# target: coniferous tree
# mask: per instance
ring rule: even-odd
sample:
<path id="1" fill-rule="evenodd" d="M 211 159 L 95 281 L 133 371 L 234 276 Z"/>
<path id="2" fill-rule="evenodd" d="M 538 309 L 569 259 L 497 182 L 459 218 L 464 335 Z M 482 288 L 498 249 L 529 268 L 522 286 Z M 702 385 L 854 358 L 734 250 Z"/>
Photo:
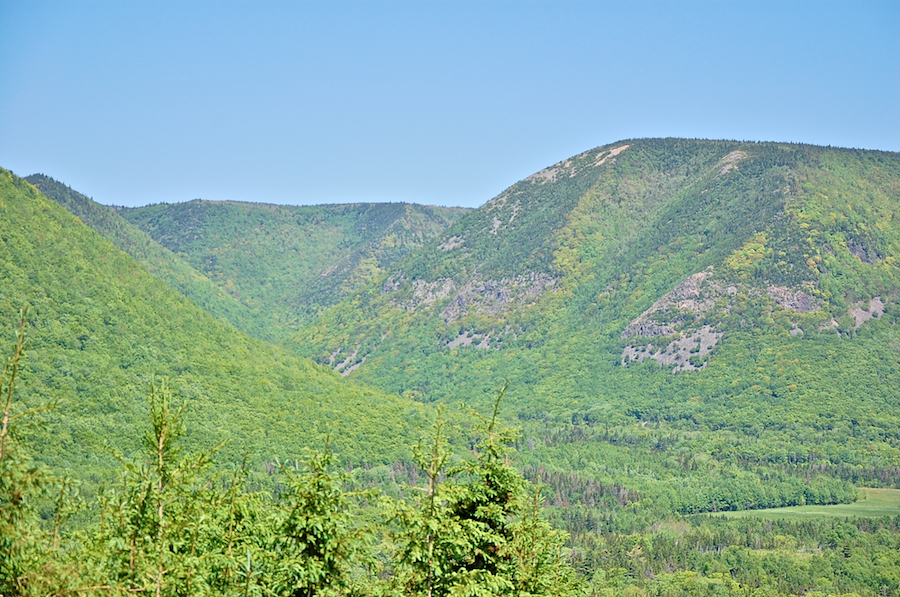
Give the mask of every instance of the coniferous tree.
<path id="1" fill-rule="evenodd" d="M 299 474 L 293 474 L 285 467 L 281 468 L 288 478 L 287 491 L 281 498 L 283 515 L 273 547 L 275 565 L 273 594 L 292 597 L 312 597 L 316 595 L 331 595 L 346 594 L 352 587 L 351 569 L 361 554 L 361 532 L 353 529 L 349 513 L 349 501 L 340 476 L 333 469 L 333 455 L 327 443 L 324 453 L 311 453 L 306 464 L 307 470 Z"/>
<path id="2" fill-rule="evenodd" d="M 416 458 L 430 485 L 422 489 L 416 504 L 399 504 L 397 520 L 401 528 L 396 538 L 400 547 L 396 556 L 396 581 L 406 594 L 434 596 L 541 595 L 566 595 L 574 592 L 574 570 L 561 558 L 565 534 L 553 531 L 539 515 L 539 497 L 535 497 L 527 508 L 526 481 L 510 462 L 511 444 L 517 436 L 512 430 L 499 428 L 498 415 L 504 387 L 497 398 L 490 418 L 478 416 L 481 438 L 473 448 L 474 458 L 448 468 L 449 452 L 443 429 L 443 413 L 439 413 L 430 454 L 417 449 Z"/>

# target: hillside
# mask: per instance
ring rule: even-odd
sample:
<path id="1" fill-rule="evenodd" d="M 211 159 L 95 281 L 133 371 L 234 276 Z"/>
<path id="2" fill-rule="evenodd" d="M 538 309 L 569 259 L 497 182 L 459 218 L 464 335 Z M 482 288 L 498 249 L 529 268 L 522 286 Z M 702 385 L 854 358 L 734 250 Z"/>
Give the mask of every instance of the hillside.
<path id="1" fill-rule="evenodd" d="M 119 210 L 124 217 L 213 281 L 217 286 L 258 314 L 265 315 L 283 339 L 315 317 L 322 309 L 331 306 L 380 276 L 396 262 L 425 245 L 469 210 L 398 203 L 306 206 L 281 206 L 262 204 L 196 200 L 187 203 L 163 204 Z"/>
<path id="2" fill-rule="evenodd" d="M 483 403 L 508 381 L 511 413 L 524 424 L 528 449 L 520 458 L 537 476 L 576 471 L 586 483 L 614 483 L 676 511 L 687 512 L 830 500 L 849 490 L 844 482 L 900 487 L 900 421 L 896 388 L 900 386 L 900 269 L 900 155 L 786 144 L 652 139 L 625 141 L 582 153 L 524 179 L 458 222 L 429 246 L 401 261 L 377 282 L 329 310 L 292 340 L 295 349 L 358 380 L 423 401 Z M 561 485 L 558 496 L 570 498 L 575 490 Z M 814 497 L 816 482 L 832 497 Z"/>
<path id="3" fill-rule="evenodd" d="M 497 434 L 515 442 L 515 453 L 497 458 L 542 485 L 524 522 L 537 521 L 538 506 L 570 534 L 561 556 L 580 572 L 586 593 L 602 595 L 892 595 L 900 592 L 900 523 L 892 507 L 855 499 L 895 493 L 900 486 L 900 154 L 786 144 L 651 139 L 625 141 L 585 152 L 532 175 L 429 237 L 400 242 L 379 225 L 359 227 L 360 217 L 397 216 L 396 205 L 369 214 L 357 205 L 308 208 L 303 243 L 281 207 L 202 202 L 135 209 L 153 235 L 169 229 L 178 264 L 206 255 L 210 281 L 283 330 L 301 326 L 280 348 L 246 337 L 193 305 L 27 183 L 0 170 L 0 313 L 7 313 L 9 339 L 16 307 L 30 303 L 29 353 L 19 389 L 29 405 L 58 397 L 66 400 L 24 439 L 46 462 L 92 484 L 109 469 L 105 442 L 132 454 L 151 377 L 163 375 L 188 407 L 189 451 L 230 439 L 219 460 L 234 463 L 248 449 L 257 464 L 241 500 L 268 514 L 284 495 L 267 504 L 254 489 L 271 485 L 274 456 L 291 458 L 332 432 L 342 465 L 366 462 L 343 478 L 355 499 L 352 525 L 378 534 L 399 521 L 369 489 L 416 502 L 429 473 L 411 463 L 407 447 L 435 418 L 428 402 L 461 403 L 484 413 L 506 383 L 501 415 L 523 434 Z M 64 194 L 63 203 L 124 246 L 157 246 L 106 210 Z M 272 301 L 293 289 L 284 272 L 302 273 L 310 308 L 301 314 Z M 242 538 L 278 569 L 281 561 L 261 540 L 280 530 L 247 527 Z M 490 473 L 477 494 L 509 499 Z M 850 512 L 861 519 L 799 517 L 801 512 Z M 220 517 L 236 515 L 222 496 L 210 502 Z M 386 545 L 371 536 L 372 558 L 383 560 Z M 450 407 L 448 418 L 465 422 L 456 440 L 474 423 Z M 327 259 L 351 247 L 342 270 Z M 468 442 L 477 454 L 491 454 L 485 444 Z M 75 533 L 73 545 L 96 546 Z M 313 356 L 323 367 L 287 354 Z M 153 232 L 154 212 L 165 225 Z M 204 527 L 221 535 L 226 525 Z M 458 530 L 444 535 L 458 545 Z M 215 510 L 194 512 L 200 521 Z M 734 520 L 720 514 L 743 510 Z"/>
<path id="4" fill-rule="evenodd" d="M 347 462 L 389 462 L 406 455 L 409 441 L 417 438 L 422 416 L 421 406 L 342 380 L 334 373 L 239 332 L 222 323 L 146 272 L 140 265 L 24 180 L 0 169 L 0 313 L 4 342 L 11 342 L 18 308 L 28 306 L 28 352 L 17 390 L 25 405 L 59 400 L 61 405 L 46 415 L 43 427 L 30 430 L 29 443 L 39 447 L 41 460 L 55 469 L 86 479 L 103 477 L 115 460 L 103 449 L 106 443 L 128 455 L 135 450 L 148 407 L 146 397 L 151 380 L 167 380 L 178 401 L 186 401 L 190 428 L 187 444 L 190 450 L 208 449 L 222 441 L 229 440 L 219 456 L 222 462 L 237 462 L 248 451 L 252 463 L 304 456 L 306 446 L 321 446 L 330 432 L 336 452 Z"/>
<path id="5" fill-rule="evenodd" d="M 253 310 L 217 286 L 182 259 L 155 241 L 147 234 L 126 220 L 114 209 L 97 203 L 67 186 L 45 175 L 36 174 L 24 178 L 47 197 L 60 204 L 85 224 L 135 259 L 150 273 L 164 281 L 168 286 L 184 295 L 195 304 L 238 329 L 254 337 L 271 340 L 281 335 L 268 313 Z"/>

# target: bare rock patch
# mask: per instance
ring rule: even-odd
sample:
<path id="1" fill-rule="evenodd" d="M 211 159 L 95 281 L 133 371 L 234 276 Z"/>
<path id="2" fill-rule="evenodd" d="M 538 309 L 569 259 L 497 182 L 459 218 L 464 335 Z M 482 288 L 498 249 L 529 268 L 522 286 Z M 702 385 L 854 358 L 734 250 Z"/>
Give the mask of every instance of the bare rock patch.
<path id="1" fill-rule="evenodd" d="M 713 279 L 711 269 L 693 274 L 664 295 L 638 317 L 628 324 L 621 334 L 622 339 L 632 336 L 652 337 L 672 335 L 682 325 L 700 317 L 712 309 L 719 298 L 737 294 L 737 288 L 733 286 L 723 286 Z"/>
<path id="2" fill-rule="evenodd" d="M 625 347 L 622 354 L 621 361 L 622 365 L 626 365 L 630 362 L 635 361 L 640 362 L 647 358 L 657 361 L 662 366 L 673 366 L 673 373 L 688 370 L 697 370 L 705 367 L 705 359 L 710 353 L 723 334 L 713 330 L 711 326 L 705 325 L 688 335 L 682 333 L 664 348 L 655 348 L 652 343 L 642 347 L 631 345 Z M 690 360 L 695 357 L 699 357 L 704 360 L 697 366 Z"/>
<path id="3" fill-rule="evenodd" d="M 771 285 L 766 288 L 767 294 L 774 300 L 777 305 L 783 309 L 803 313 L 817 311 L 821 309 L 821 300 L 799 289 L 792 289 L 786 286 L 779 286 Z"/>
<path id="4" fill-rule="evenodd" d="M 595 162 L 594 166 L 600 166 L 609 160 L 614 158 L 627 149 L 631 146 L 626 144 L 612 149 L 607 152 L 601 152 Z"/>
<path id="5" fill-rule="evenodd" d="M 531 272 L 531 273 L 501 280 L 485 279 L 475 276 L 462 288 L 440 314 L 448 324 L 464 317 L 473 306 L 476 314 L 496 315 L 511 308 L 536 299 L 542 294 L 556 285 L 556 279 L 544 273 Z"/>
<path id="6" fill-rule="evenodd" d="M 447 252 L 458 247 L 462 246 L 464 242 L 464 238 L 458 235 L 454 235 L 438 246 L 438 249 Z"/>
<path id="7" fill-rule="evenodd" d="M 560 170 L 557 166 L 547 168 L 543 169 L 525 178 L 525 181 L 534 184 L 543 184 L 549 182 L 554 182 L 557 180 Z"/>
<path id="8" fill-rule="evenodd" d="M 748 153 L 740 150 L 736 150 L 728 154 L 719 161 L 721 168 L 718 175 L 724 175 L 736 167 L 736 163 L 746 158 Z"/>
<path id="9" fill-rule="evenodd" d="M 448 343 L 447 343 L 446 347 L 451 349 L 468 347 L 474 344 L 476 348 L 484 350 L 490 348 L 490 334 L 486 334 L 476 333 L 470 330 L 464 330 L 455 338 Z"/>
<path id="10" fill-rule="evenodd" d="M 323 271 L 319 276 L 319 278 L 324 278 L 330 275 L 336 271 L 338 271 L 337 270 L 339 266 L 338 264 L 333 264 Z"/>
<path id="11" fill-rule="evenodd" d="M 884 314 L 885 306 L 880 297 L 875 297 L 870 300 L 868 304 L 868 308 L 863 309 L 864 303 L 859 303 L 850 309 L 850 315 L 855 319 L 854 328 L 858 328 L 864 323 L 874 318 L 879 318 Z"/>
<path id="12" fill-rule="evenodd" d="M 847 238 L 847 247 L 850 252 L 857 257 L 864 263 L 873 264 L 877 263 L 882 257 L 878 252 L 871 248 L 867 248 L 865 244 L 853 238 Z"/>

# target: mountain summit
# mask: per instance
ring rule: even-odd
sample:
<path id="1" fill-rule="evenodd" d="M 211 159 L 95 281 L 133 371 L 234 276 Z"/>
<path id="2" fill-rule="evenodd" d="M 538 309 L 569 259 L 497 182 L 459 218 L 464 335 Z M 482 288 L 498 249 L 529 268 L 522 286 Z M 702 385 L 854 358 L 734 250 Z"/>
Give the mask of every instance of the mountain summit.
<path id="1" fill-rule="evenodd" d="M 852 381 L 839 389 L 831 382 L 844 378 L 851 364 L 867 363 L 892 376 L 899 371 L 893 345 L 900 287 L 900 226 L 900 157 L 896 153 L 828 148 L 793 144 L 667 139 L 626 140 L 584 152 L 529 176 L 463 218 L 427 247 L 398 262 L 383 279 L 332 308 L 293 340 L 295 349 L 360 380 L 425 400 L 469 398 L 485 393 L 506 379 L 522 401 L 553 410 L 589 409 L 608 400 L 621 404 L 662 383 L 678 393 L 736 397 L 759 393 L 798 398 L 815 387 L 826 395 L 855 390 Z M 866 401 L 893 394 L 883 375 L 871 379 Z M 760 351 L 775 351 L 790 362 L 772 370 L 760 366 Z"/>

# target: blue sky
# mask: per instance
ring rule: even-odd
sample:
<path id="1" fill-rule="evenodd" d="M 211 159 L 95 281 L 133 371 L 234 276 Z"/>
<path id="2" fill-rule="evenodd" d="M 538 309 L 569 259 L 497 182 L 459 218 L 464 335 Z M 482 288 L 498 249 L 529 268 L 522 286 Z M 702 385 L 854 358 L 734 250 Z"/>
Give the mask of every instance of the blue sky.
<path id="1" fill-rule="evenodd" d="M 900 151 L 900 2 L 504 2 L 500 1 L 318 2 L 34 2 L 0 0 L 0 165 L 22 176 L 41 171 L 106 204 L 133 205 L 198 198 L 299 204 L 362 201 L 409 201 L 433 204 L 478 206 L 526 175 L 583 150 L 625 138 L 666 136 L 789 141 Z"/>

